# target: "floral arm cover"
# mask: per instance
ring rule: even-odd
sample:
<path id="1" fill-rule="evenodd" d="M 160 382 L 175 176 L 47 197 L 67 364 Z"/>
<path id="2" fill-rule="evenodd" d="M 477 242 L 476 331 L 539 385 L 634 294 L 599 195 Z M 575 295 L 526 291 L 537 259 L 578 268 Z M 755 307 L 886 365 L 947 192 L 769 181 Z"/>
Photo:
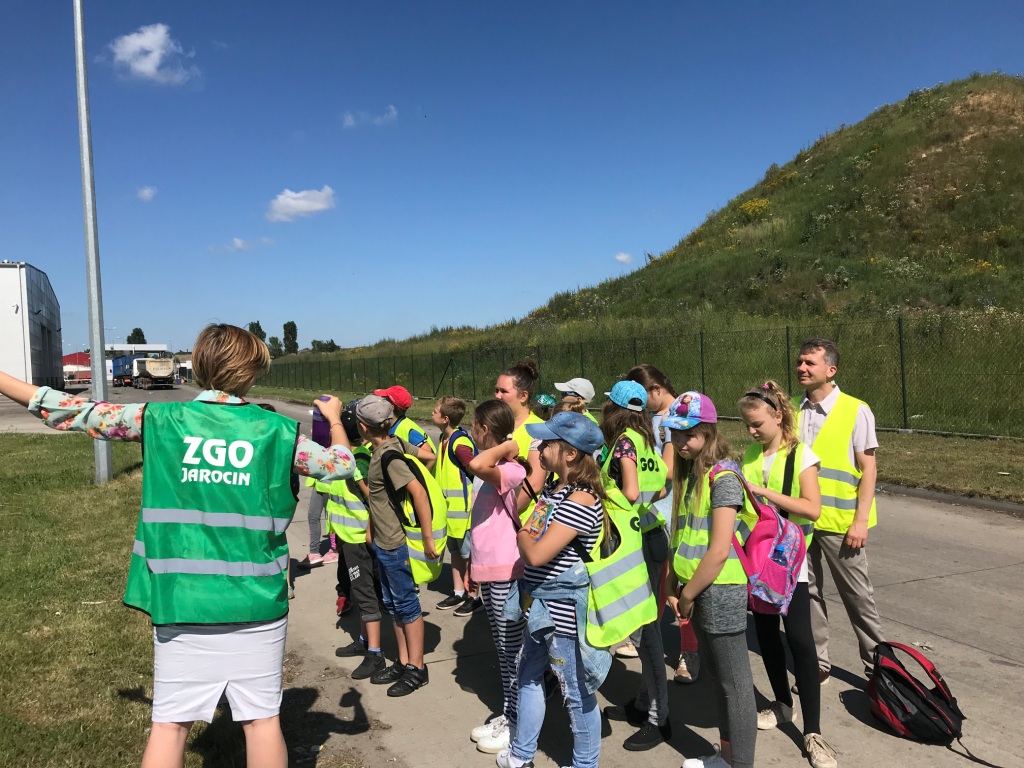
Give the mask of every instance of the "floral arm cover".
<path id="1" fill-rule="evenodd" d="M 93 401 L 83 396 L 67 394 L 44 386 L 38 389 L 28 405 L 29 412 L 41 419 L 48 426 L 59 431 L 83 432 L 96 439 L 142 442 L 142 420 L 145 404 L 115 404 Z M 297 474 L 313 477 L 327 482 L 351 478 L 360 479 L 352 453 L 343 446 L 323 447 L 301 434 L 296 442 L 293 466 Z M 243 403 L 241 399 L 217 391 L 203 391 L 196 400 L 229 403 Z"/>

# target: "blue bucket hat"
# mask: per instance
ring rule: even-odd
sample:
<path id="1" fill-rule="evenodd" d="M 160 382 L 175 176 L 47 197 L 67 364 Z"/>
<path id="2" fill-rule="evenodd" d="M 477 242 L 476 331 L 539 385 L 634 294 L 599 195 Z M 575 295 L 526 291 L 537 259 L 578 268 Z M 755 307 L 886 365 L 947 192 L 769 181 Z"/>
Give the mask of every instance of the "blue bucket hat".
<path id="1" fill-rule="evenodd" d="M 630 380 L 623 380 L 616 383 L 609 392 L 604 393 L 617 405 L 633 411 L 642 412 L 646 407 L 648 398 L 646 389 L 640 383 Z"/>
<path id="2" fill-rule="evenodd" d="M 599 427 L 585 415 L 567 411 L 557 414 L 547 421 L 542 423 L 526 424 L 526 429 L 531 438 L 548 441 L 562 440 L 586 454 L 591 454 L 598 450 L 604 443 L 604 437 Z"/>

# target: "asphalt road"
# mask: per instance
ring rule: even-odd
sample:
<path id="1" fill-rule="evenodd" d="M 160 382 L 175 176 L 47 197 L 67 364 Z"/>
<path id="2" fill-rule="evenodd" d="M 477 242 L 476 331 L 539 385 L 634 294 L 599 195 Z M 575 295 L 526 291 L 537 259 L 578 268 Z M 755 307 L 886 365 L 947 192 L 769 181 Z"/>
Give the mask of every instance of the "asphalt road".
<path id="1" fill-rule="evenodd" d="M 1024 765 L 1024 647 L 1024 521 L 1000 513 L 885 495 L 879 497 L 879 524 L 870 535 L 871 568 L 877 602 L 888 638 L 923 648 L 943 674 L 966 715 L 964 742 L 975 755 L 993 765 L 1014 768 Z M 475 751 L 467 733 L 500 704 L 496 656 L 482 612 L 464 620 L 432 608 L 451 584 L 447 572 L 423 593 L 430 686 L 404 699 L 388 699 L 381 688 L 346 678 L 359 660 L 337 659 L 332 652 L 358 631 L 355 616 L 334 617 L 334 567 L 299 574 L 290 619 L 288 650 L 311 668 L 320 669 L 318 709 L 328 708 L 340 725 L 325 735 L 325 750 L 357 752 L 366 766 L 492 766 L 493 758 Z M 945 749 L 901 740 L 884 731 L 869 713 L 854 637 L 835 592 L 828 596 L 833 620 L 832 650 L 835 677 L 822 691 L 822 726 L 826 739 L 838 750 L 840 766 L 893 766 L 923 768 L 969 765 L 968 760 Z M 619 744 L 632 730 L 617 722 L 602 744 L 601 766 L 679 765 L 683 758 L 707 753 L 717 736 L 706 677 L 689 687 L 669 683 L 674 739 L 645 754 L 626 753 Z M 567 764 L 572 756 L 566 712 L 553 703 L 548 713 L 536 762 L 539 768 Z M 797 727 L 758 733 L 758 766 L 803 766 Z M 617 660 L 599 695 L 602 703 L 623 701 L 633 695 L 640 676 L 637 660 Z M 110 390 L 111 402 L 189 400 L 198 390 L 187 387 L 164 391 Z M 306 514 L 307 489 L 303 489 L 295 520 L 288 533 L 294 559 L 304 558 L 308 545 Z M 9 407 L 0 407 L 0 429 L 37 426 L 38 422 Z M 769 687 L 750 631 L 751 662 L 761 707 Z M 308 432 L 310 417 L 307 407 L 276 403 L 279 411 L 301 421 Z M 666 648 L 674 648 L 676 630 L 665 622 Z M 386 630 L 385 651 L 394 644 Z"/>

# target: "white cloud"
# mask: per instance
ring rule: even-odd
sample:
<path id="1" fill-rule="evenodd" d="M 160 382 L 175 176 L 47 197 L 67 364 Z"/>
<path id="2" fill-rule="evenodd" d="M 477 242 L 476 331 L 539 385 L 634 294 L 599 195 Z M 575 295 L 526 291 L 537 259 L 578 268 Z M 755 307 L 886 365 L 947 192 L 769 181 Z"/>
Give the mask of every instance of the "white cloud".
<path id="1" fill-rule="evenodd" d="M 385 113 L 372 119 L 373 124 L 379 126 L 388 124 L 397 120 L 398 114 L 396 107 L 393 105 L 389 105 Z"/>
<path id="2" fill-rule="evenodd" d="M 233 237 L 229 243 L 219 246 L 210 246 L 208 249 L 211 254 L 226 253 L 236 253 L 250 250 L 256 247 L 269 247 L 273 245 L 275 241 L 267 237 L 262 237 L 257 240 L 248 240 L 238 237 Z"/>
<path id="3" fill-rule="evenodd" d="M 346 111 L 342 118 L 342 127 L 346 129 L 354 128 L 360 125 L 370 124 L 376 126 L 383 126 L 397 121 L 398 117 L 398 109 L 393 105 L 389 105 L 383 114 L 374 116 L 364 111 L 356 112 Z"/>
<path id="4" fill-rule="evenodd" d="M 270 203 L 266 216 L 267 220 L 274 221 L 290 222 L 300 217 L 308 216 L 335 208 L 334 190 L 329 186 L 325 184 L 321 190 L 307 190 L 296 192 L 286 188 Z"/>
<path id="5" fill-rule="evenodd" d="M 137 198 L 143 202 L 147 203 L 153 200 L 157 193 L 157 189 L 152 186 L 143 186 L 137 190 Z"/>
<path id="6" fill-rule="evenodd" d="M 616 254 L 614 258 L 618 263 L 627 265 L 633 262 L 633 258 L 629 253 L 621 252 Z"/>
<path id="7" fill-rule="evenodd" d="M 241 238 L 235 237 L 227 247 L 231 251 L 239 251 L 251 249 L 251 243 Z"/>
<path id="8" fill-rule="evenodd" d="M 113 54 L 115 65 L 132 77 L 162 84 L 181 85 L 200 74 L 199 69 L 187 61 L 195 56 L 194 52 L 185 53 L 180 43 L 171 37 L 169 26 L 159 23 L 141 27 L 136 31 L 117 38 L 108 46 Z"/>

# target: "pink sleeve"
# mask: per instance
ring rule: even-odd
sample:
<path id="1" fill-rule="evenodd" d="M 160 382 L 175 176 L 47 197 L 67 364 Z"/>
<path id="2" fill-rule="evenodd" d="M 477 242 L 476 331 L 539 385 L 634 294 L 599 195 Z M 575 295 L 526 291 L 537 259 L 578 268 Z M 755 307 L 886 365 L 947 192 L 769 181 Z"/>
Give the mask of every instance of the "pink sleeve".
<path id="1" fill-rule="evenodd" d="M 496 466 L 501 476 L 498 490 L 499 494 L 503 495 L 514 489 L 518 488 L 522 484 L 526 477 L 526 469 L 516 461 L 507 461 Z"/>

